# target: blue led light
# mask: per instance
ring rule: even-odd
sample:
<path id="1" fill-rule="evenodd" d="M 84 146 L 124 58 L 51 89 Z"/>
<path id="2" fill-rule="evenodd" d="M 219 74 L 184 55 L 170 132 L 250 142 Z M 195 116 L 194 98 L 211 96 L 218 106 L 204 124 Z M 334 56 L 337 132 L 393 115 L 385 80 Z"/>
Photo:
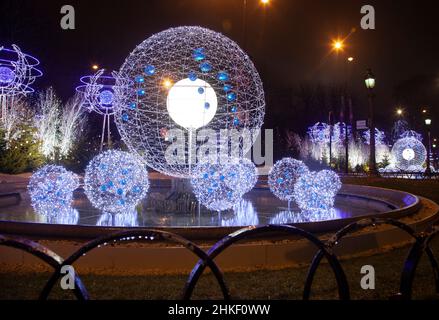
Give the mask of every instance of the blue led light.
<path id="1" fill-rule="evenodd" d="M 210 107 L 210 103 L 206 102 L 204 106 L 204 107 L 207 111 Z"/>
<path id="2" fill-rule="evenodd" d="M 139 75 L 140 76 L 136 76 L 135 81 L 138 83 L 144 83 L 145 80 L 144 77 Z"/>
<path id="3" fill-rule="evenodd" d="M 204 48 L 197 48 L 199 49 L 195 49 L 193 53 L 193 57 L 195 61 L 200 61 L 204 60 L 206 56 L 205 57 Z"/>
<path id="4" fill-rule="evenodd" d="M 234 88 L 229 84 L 225 84 L 223 87 L 223 89 L 226 93 L 232 90 Z"/>
<path id="5" fill-rule="evenodd" d="M 223 71 L 221 72 L 219 72 L 217 76 L 217 79 L 220 81 L 227 81 L 229 80 L 229 76 L 228 73 L 227 73 Z"/>
<path id="6" fill-rule="evenodd" d="M 196 73 L 194 72 L 190 72 L 188 76 L 188 78 L 192 81 L 196 81 L 198 78 Z"/>
<path id="7" fill-rule="evenodd" d="M 146 93 L 145 89 L 138 89 L 137 91 L 137 95 L 142 96 L 144 96 Z"/>
<path id="8" fill-rule="evenodd" d="M 200 87 L 199 89 L 198 87 L 198 93 L 200 94 L 204 94 L 205 91 L 204 88 Z"/>
<path id="9" fill-rule="evenodd" d="M 133 102 L 129 104 L 129 108 L 132 110 L 135 110 L 137 108 L 137 104 Z"/>
<path id="10" fill-rule="evenodd" d="M 204 73 L 207 73 L 211 71 L 212 70 L 212 66 L 209 63 L 205 62 L 206 63 L 202 63 L 200 66 L 200 70 Z"/>
<path id="11" fill-rule="evenodd" d="M 129 118 L 128 114 L 124 113 L 122 116 L 122 120 L 125 122 L 126 122 L 130 119 Z"/>
<path id="12" fill-rule="evenodd" d="M 147 66 L 146 66 L 144 70 L 145 74 L 147 74 L 149 76 L 153 76 L 155 74 L 156 70 L 154 66 L 150 65 L 149 65 Z"/>
<path id="13" fill-rule="evenodd" d="M 235 101 L 236 99 L 236 94 L 233 92 L 229 92 L 227 95 L 227 100 L 230 101 Z"/>

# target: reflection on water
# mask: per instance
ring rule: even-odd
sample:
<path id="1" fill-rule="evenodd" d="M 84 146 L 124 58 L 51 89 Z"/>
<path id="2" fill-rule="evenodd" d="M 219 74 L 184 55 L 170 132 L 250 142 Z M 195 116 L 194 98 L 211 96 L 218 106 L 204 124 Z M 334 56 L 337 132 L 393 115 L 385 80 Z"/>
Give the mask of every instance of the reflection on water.
<path id="1" fill-rule="evenodd" d="M 234 211 L 231 217 L 225 219 L 221 219 L 221 226 L 225 227 L 240 226 L 252 226 L 259 225 L 259 221 L 258 214 L 251 202 L 246 200 L 242 200 L 238 205 L 234 207 Z"/>
<path id="2" fill-rule="evenodd" d="M 201 227 L 241 227 L 257 225 L 278 224 L 286 224 L 324 221 L 334 219 L 350 218 L 359 216 L 374 215 L 391 210 L 386 203 L 362 197 L 343 196 L 337 198 L 334 209 L 327 212 L 301 212 L 297 206 L 292 206 L 289 211 L 286 207 L 287 203 L 277 199 L 266 189 L 256 189 L 246 195 L 244 200 L 233 210 L 224 212 L 219 215 L 215 212 L 209 212 L 205 210 L 198 212 L 162 212 L 155 205 L 144 202 L 138 206 L 137 211 L 133 208 L 130 212 L 112 215 L 108 213 L 104 213 L 93 207 L 83 192 L 76 192 L 72 207 L 55 216 L 45 216 L 35 213 L 29 199 L 24 198 L 17 204 L 0 208 L 0 221 L 13 221 L 54 224 L 65 224 L 90 226 L 149 227 L 178 227 L 182 228 Z M 165 193 L 161 189 L 156 192 Z"/>
<path id="3" fill-rule="evenodd" d="M 97 221 L 96 226 L 103 226 L 126 227 L 139 227 L 137 210 L 133 209 L 125 213 L 118 213 L 116 214 L 107 212 L 102 214 Z"/>
<path id="4" fill-rule="evenodd" d="M 64 208 L 64 209 L 57 212 L 57 214 L 48 215 L 46 214 L 38 214 L 41 222 L 51 224 L 73 225 L 74 225 L 78 224 L 79 218 L 79 214 L 78 210 L 68 207 L 69 208 Z"/>
<path id="5" fill-rule="evenodd" d="M 301 223 L 313 222 L 333 220 L 340 219 L 342 215 L 339 214 L 340 212 L 333 208 L 326 210 L 322 210 L 309 212 L 305 211 L 300 212 L 286 211 L 281 212 L 272 218 L 270 220 L 270 224 L 280 225 L 284 224 Z"/>

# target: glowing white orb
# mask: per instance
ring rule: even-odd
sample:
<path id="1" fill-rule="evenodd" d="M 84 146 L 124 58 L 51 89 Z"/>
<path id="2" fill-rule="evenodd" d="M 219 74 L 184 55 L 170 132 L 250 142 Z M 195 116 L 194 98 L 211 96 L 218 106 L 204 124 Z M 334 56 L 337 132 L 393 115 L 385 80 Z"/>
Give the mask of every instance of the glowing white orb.
<path id="1" fill-rule="evenodd" d="M 414 159 L 415 157 L 415 153 L 413 149 L 409 148 L 405 149 L 404 149 L 402 153 L 402 156 L 405 160 L 410 161 Z"/>
<path id="2" fill-rule="evenodd" d="M 216 114 L 218 102 L 216 94 L 213 88 L 206 81 L 199 79 L 193 81 L 188 78 L 179 81 L 173 85 L 168 94 L 167 99 L 167 109 L 171 118 L 179 125 L 187 129 L 197 129 L 205 126 L 210 123 Z"/>

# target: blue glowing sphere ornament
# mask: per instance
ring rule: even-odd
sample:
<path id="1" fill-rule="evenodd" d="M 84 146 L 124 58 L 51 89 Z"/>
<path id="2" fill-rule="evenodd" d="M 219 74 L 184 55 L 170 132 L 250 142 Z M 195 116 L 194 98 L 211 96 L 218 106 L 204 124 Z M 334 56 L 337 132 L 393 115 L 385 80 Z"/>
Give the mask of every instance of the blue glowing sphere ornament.
<path id="1" fill-rule="evenodd" d="M 143 164 L 138 158 L 126 152 L 110 150 L 99 155 L 92 160 L 87 167 L 84 180 L 86 195 L 95 207 L 109 213 L 123 213 L 133 209 L 146 195 L 149 188 L 148 173 Z"/>
<path id="2" fill-rule="evenodd" d="M 232 208 L 240 202 L 242 198 L 242 191 L 230 184 L 229 178 L 232 173 L 229 163 L 220 164 L 218 161 L 210 161 L 206 163 L 199 163 L 194 169 L 192 175 L 191 182 L 194 193 L 200 203 L 210 210 L 219 211 L 224 211 Z"/>
<path id="3" fill-rule="evenodd" d="M 14 71 L 8 67 L 0 66 L 0 86 L 5 85 L 7 85 L 14 81 L 15 75 Z"/>
<path id="4" fill-rule="evenodd" d="M 60 166 L 51 165 L 47 165 L 37 171 L 31 176 L 28 188 L 29 193 L 31 198 L 31 202 L 33 207 L 37 213 L 48 216 L 55 216 L 66 213 L 72 210 L 71 205 L 73 198 L 73 191 L 79 187 L 79 181 L 77 176 L 73 173 Z"/>
<path id="5" fill-rule="evenodd" d="M 307 166 L 301 161 L 291 158 L 284 158 L 276 163 L 270 171 L 268 178 L 268 182 L 271 192 L 277 197 L 282 200 L 287 201 L 293 200 L 294 186 L 298 178 L 302 175 L 309 173 Z"/>
<path id="6" fill-rule="evenodd" d="M 113 104 L 113 100 L 114 96 L 113 92 L 109 90 L 103 90 L 99 95 L 100 104 L 104 106 L 111 105 Z"/>
<path id="7" fill-rule="evenodd" d="M 302 211 L 313 213 L 320 213 L 325 212 L 333 207 L 336 195 L 342 185 L 340 178 L 336 173 L 330 170 L 323 170 L 319 172 L 310 172 L 299 177 L 294 187 L 294 198 L 297 204 Z"/>

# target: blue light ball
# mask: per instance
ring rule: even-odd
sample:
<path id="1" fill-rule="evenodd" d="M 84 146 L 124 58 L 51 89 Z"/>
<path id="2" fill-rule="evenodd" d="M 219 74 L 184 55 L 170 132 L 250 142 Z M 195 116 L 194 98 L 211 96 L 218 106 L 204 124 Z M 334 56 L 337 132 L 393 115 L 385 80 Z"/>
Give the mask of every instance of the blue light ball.
<path id="1" fill-rule="evenodd" d="M 99 101 L 102 107 L 103 106 L 107 106 L 112 105 L 114 98 L 114 94 L 112 91 L 108 90 L 104 90 L 99 93 Z"/>
<path id="2" fill-rule="evenodd" d="M 217 78 L 220 81 L 227 81 L 229 80 L 229 76 L 228 73 L 227 73 L 223 71 L 221 72 L 219 72 Z"/>
<path id="3" fill-rule="evenodd" d="M 146 68 L 145 66 L 145 74 L 149 75 L 147 76 L 152 76 L 154 75 L 156 71 L 154 66 L 150 65 L 149 64 Z"/>
<path id="4" fill-rule="evenodd" d="M 207 73 L 211 71 L 212 69 L 212 68 L 211 64 L 210 64 L 206 62 L 204 64 L 203 62 L 200 66 L 200 70 L 204 73 Z"/>
<path id="5" fill-rule="evenodd" d="M 5 85 L 7 85 L 13 82 L 15 77 L 15 72 L 11 69 L 7 67 L 3 66 L 0 66 L 0 86 Z"/>

